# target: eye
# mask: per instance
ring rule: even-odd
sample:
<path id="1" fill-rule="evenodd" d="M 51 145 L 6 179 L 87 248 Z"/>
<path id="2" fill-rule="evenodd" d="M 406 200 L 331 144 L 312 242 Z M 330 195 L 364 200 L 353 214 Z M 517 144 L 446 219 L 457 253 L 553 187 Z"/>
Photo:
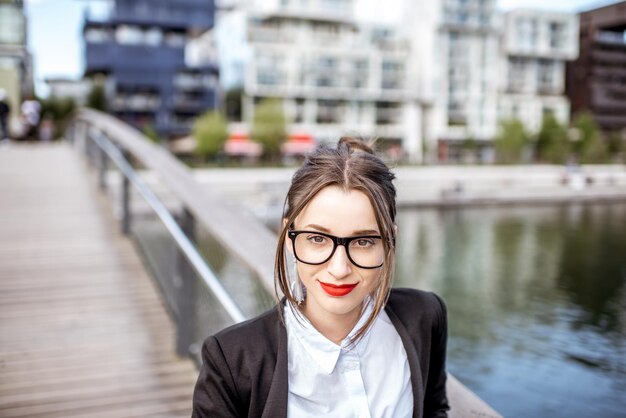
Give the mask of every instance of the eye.
<path id="1" fill-rule="evenodd" d="M 324 236 L 320 235 L 308 235 L 307 237 L 307 241 L 312 244 L 315 244 L 320 245 L 325 244 L 328 240 L 328 238 Z"/>
<path id="2" fill-rule="evenodd" d="M 374 241 L 372 239 L 364 238 L 360 238 L 353 241 L 353 246 L 360 248 L 368 248 L 374 245 Z"/>

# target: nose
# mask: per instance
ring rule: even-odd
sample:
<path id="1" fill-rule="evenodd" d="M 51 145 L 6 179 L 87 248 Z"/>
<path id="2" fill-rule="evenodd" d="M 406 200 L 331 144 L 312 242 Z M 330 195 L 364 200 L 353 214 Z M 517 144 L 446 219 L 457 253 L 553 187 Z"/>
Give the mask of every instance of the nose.
<path id="1" fill-rule="evenodd" d="M 328 262 L 327 270 L 331 275 L 337 279 L 341 279 L 347 276 L 351 273 L 352 269 L 352 264 L 349 259 L 347 255 L 346 248 L 340 244 L 336 249 L 334 254 Z"/>

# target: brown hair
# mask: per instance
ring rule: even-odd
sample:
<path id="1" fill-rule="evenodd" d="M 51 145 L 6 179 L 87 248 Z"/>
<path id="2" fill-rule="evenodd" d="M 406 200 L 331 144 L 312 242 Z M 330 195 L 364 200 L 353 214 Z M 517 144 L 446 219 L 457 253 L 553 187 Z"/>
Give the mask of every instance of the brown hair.
<path id="1" fill-rule="evenodd" d="M 275 263 L 275 285 L 277 294 L 281 291 L 292 308 L 299 305 L 291 292 L 289 276 L 286 264 L 285 251 L 287 229 L 291 228 L 296 218 L 310 201 L 324 188 L 330 186 L 338 186 L 345 190 L 357 190 L 363 192 L 371 202 L 383 240 L 385 251 L 385 256 L 381 274 L 380 284 L 374 294 L 370 295 L 374 304 L 372 312 L 365 325 L 356 332 L 349 343 L 355 343 L 365 334 L 386 303 L 391 288 L 395 263 L 395 241 L 396 191 L 392 181 L 395 177 L 386 164 L 374 154 L 371 145 L 353 137 L 342 137 L 335 148 L 321 145 L 305 159 L 303 166 L 295 172 L 285 202 L 283 213 L 283 224 L 278 236 L 278 240 Z"/>

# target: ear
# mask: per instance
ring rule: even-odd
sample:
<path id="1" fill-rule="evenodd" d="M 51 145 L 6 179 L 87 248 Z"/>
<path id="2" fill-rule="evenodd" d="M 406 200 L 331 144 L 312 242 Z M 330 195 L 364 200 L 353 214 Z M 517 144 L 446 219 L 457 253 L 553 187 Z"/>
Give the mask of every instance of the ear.
<path id="1" fill-rule="evenodd" d="M 287 236 L 287 231 L 285 231 L 285 241 L 286 245 L 285 246 L 290 254 L 293 256 L 294 252 L 291 239 Z M 287 226 L 287 222 L 288 222 L 287 218 L 283 218 L 282 223 L 282 229 L 285 229 Z"/>

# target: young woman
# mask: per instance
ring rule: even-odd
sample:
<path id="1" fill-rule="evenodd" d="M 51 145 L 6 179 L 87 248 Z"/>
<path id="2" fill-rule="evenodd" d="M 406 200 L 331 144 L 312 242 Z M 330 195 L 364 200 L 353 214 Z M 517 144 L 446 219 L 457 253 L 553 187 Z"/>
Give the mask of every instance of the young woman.
<path id="1" fill-rule="evenodd" d="M 370 417 L 374 418 L 447 417 L 445 357 L 447 333 L 446 310 L 443 301 L 433 293 L 409 289 L 391 289 L 394 266 L 396 215 L 394 176 L 386 165 L 361 140 L 342 138 L 335 149 L 320 147 L 308 157 L 293 177 L 286 201 L 282 227 L 278 240 L 275 267 L 277 287 L 285 297 L 274 309 L 252 320 L 230 327 L 205 341 L 202 352 L 203 365 L 194 391 L 193 417 L 247 417 L 251 418 L 312 417 Z M 295 274 L 289 275 L 288 260 L 294 263 Z"/>

